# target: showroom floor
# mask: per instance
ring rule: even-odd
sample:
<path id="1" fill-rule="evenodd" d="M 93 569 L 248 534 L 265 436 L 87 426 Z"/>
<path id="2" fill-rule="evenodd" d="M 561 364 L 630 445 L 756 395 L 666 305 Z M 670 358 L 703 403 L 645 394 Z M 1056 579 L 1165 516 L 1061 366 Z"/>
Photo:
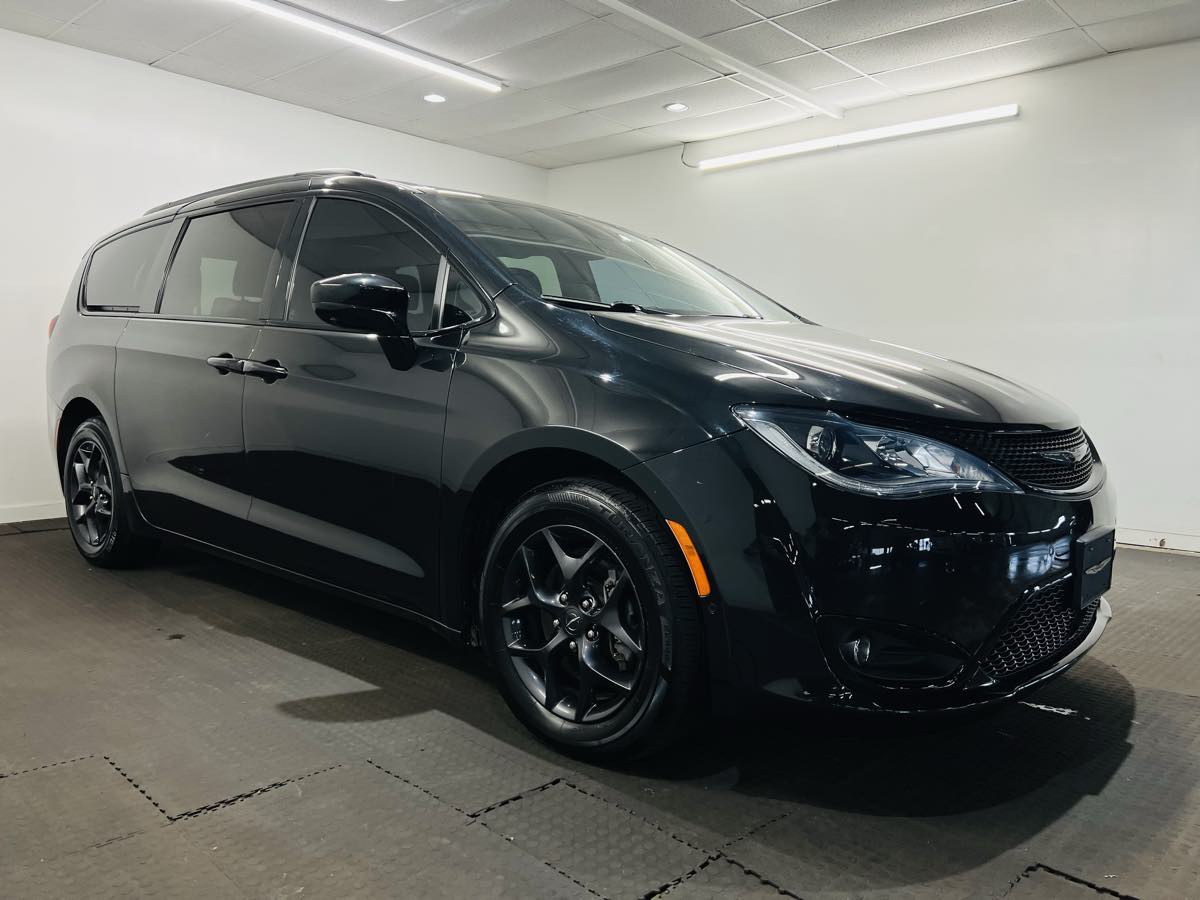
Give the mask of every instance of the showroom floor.
<path id="1" fill-rule="evenodd" d="M 476 659 L 413 627 L 232 565 L 176 549 L 147 569 L 123 572 L 91 570 L 78 558 L 60 522 L 0 527 L 0 894 L 4 896 L 604 896 L 993 897 L 1200 896 L 1200 573 L 1200 558 L 1122 548 L 1117 561 L 1113 626 L 1091 657 L 1020 705 L 959 723 L 879 725 L 798 714 L 785 725 L 721 725 L 664 758 L 620 771 L 581 765 L 538 746 L 513 720 Z"/>

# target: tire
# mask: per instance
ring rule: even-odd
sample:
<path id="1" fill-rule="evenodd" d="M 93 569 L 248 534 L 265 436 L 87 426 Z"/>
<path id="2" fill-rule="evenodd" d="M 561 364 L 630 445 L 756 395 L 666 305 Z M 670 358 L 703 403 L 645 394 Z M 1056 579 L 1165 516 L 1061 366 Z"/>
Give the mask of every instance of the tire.
<path id="1" fill-rule="evenodd" d="M 701 716 L 704 682 L 697 597 L 680 551 L 665 522 L 646 499 L 627 489 L 596 480 L 565 480 L 540 486 L 520 500 L 500 523 L 490 543 L 480 581 L 480 616 L 485 650 L 497 670 L 503 694 L 514 714 L 541 739 L 570 754 L 593 758 L 634 758 L 652 753 L 677 740 Z"/>
<path id="2" fill-rule="evenodd" d="M 69 441 L 61 475 L 68 524 L 77 549 L 87 562 L 100 567 L 113 568 L 128 567 L 143 562 L 153 548 L 153 542 L 136 534 L 131 526 L 135 511 L 130 497 L 124 492 L 109 431 L 102 418 L 92 417 L 80 424 Z"/>

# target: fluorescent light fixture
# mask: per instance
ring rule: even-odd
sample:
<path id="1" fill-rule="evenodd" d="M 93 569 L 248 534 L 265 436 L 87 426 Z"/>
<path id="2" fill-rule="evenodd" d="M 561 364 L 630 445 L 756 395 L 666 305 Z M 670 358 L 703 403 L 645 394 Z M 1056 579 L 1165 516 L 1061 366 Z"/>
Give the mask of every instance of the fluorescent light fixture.
<path id="1" fill-rule="evenodd" d="M 499 80 L 397 43 L 372 33 L 358 29 L 278 0 L 229 0 L 240 6 L 338 39 L 355 46 L 383 54 L 398 60 L 460 81 L 491 92 L 499 92 L 504 86 Z"/>
<path id="2" fill-rule="evenodd" d="M 664 105 L 664 110 L 671 112 L 683 112 L 688 110 L 689 108 L 687 104 L 676 101 L 675 102 L 671 102 Z"/>
<path id="3" fill-rule="evenodd" d="M 435 104 L 438 104 L 446 102 L 446 97 L 436 93 L 431 93 L 424 96 L 423 99 L 427 102 Z"/>
<path id="4" fill-rule="evenodd" d="M 1015 117 L 1019 114 L 1019 104 L 1008 104 L 999 106 L 858 131 L 700 160 L 697 164 L 698 168 L 705 171 L 801 154 L 928 132 L 943 130 Z"/>

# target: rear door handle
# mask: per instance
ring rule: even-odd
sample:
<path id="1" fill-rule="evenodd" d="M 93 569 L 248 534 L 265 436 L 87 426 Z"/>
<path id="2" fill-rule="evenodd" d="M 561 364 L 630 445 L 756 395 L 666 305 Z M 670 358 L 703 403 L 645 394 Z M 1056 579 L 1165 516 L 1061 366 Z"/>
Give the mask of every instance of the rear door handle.
<path id="1" fill-rule="evenodd" d="M 261 378 L 265 383 L 269 383 L 286 378 L 289 371 L 276 360 L 272 359 L 263 362 L 247 359 L 241 361 L 241 373 L 248 376 Z"/>
<path id="2" fill-rule="evenodd" d="M 214 368 L 221 374 L 238 373 L 242 372 L 243 360 L 235 358 L 229 353 L 223 353 L 216 356 L 208 357 L 206 361 L 208 365 Z"/>

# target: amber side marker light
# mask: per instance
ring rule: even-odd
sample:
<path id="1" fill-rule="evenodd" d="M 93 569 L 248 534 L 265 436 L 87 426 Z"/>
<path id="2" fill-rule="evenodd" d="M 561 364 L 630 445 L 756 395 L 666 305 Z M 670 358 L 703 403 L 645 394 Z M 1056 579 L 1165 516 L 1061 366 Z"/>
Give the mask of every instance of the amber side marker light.
<path id="1" fill-rule="evenodd" d="M 698 596 L 702 598 L 708 597 L 711 592 L 709 580 L 699 554 L 689 534 L 682 524 L 668 519 L 666 521 L 686 559 Z"/>

